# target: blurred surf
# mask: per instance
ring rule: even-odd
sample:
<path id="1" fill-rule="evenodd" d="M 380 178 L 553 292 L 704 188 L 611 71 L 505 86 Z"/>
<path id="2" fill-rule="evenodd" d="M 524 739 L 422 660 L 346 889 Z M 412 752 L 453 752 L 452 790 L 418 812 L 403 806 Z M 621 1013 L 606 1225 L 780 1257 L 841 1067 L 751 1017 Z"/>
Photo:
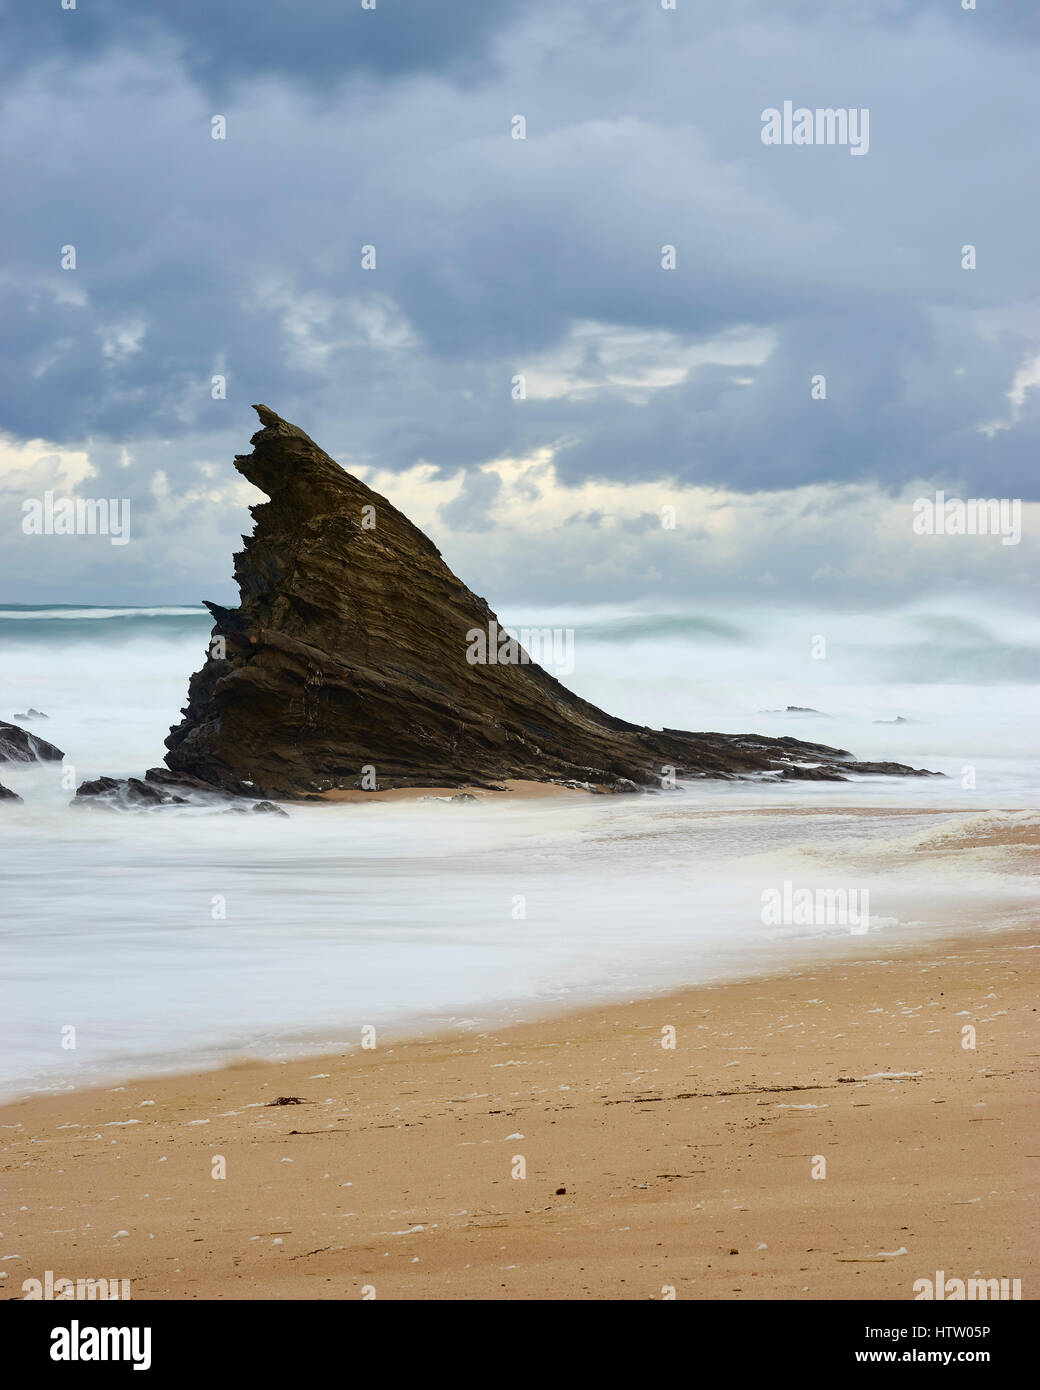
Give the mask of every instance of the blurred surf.
<path id="1" fill-rule="evenodd" d="M 825 660 L 809 655 L 815 625 L 807 615 L 744 610 L 721 619 L 613 612 L 506 613 L 506 623 L 574 627 L 576 669 L 568 684 L 614 714 L 668 727 L 792 735 L 947 772 L 946 779 L 876 779 L 787 785 L 701 782 L 652 795 L 466 803 L 408 802 L 290 808 L 290 820 L 172 812 L 124 815 L 68 806 L 76 783 L 99 774 L 138 775 L 157 762 L 209 635 L 209 615 L 189 605 L 146 609 L 0 608 L 0 718 L 34 707 L 50 716 L 31 727 L 66 751 L 68 768 L 5 765 L 0 777 L 26 804 L 1 808 L 4 988 L 0 1093 L 69 1086 L 152 1070 L 182 1070 L 245 1054 L 279 1055 L 356 1044 L 364 1024 L 392 1030 L 536 1012 L 817 960 L 863 945 L 845 923 L 767 923 L 762 894 L 789 886 L 866 889 L 871 899 L 864 934 L 883 942 L 970 927 L 989 930 L 1028 922 L 1040 795 L 1034 685 L 1012 676 L 1035 660 L 1035 645 L 992 620 L 970 626 L 972 643 L 990 642 L 993 663 L 946 681 L 958 637 L 933 656 L 935 680 L 903 680 L 898 658 L 923 614 L 829 619 Z M 65 1026 L 76 1028 L 76 1049 L 61 1047 Z"/>

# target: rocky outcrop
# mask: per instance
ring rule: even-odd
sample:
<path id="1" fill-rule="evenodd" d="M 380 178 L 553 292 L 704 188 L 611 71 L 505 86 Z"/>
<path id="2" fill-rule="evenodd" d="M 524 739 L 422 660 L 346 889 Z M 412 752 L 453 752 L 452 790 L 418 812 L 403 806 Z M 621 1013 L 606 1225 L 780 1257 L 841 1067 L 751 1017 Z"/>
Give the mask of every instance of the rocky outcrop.
<path id="1" fill-rule="evenodd" d="M 47 741 L 15 724 L 0 721 L 0 762 L 15 762 L 30 763 L 38 761 L 62 761 L 65 755 L 62 751 Z"/>
<path id="2" fill-rule="evenodd" d="M 486 786 L 510 778 L 576 782 L 611 789 L 668 785 L 671 777 L 777 775 L 798 765 L 842 762 L 842 774 L 858 771 L 848 752 L 788 738 L 652 730 L 613 717 L 574 694 L 501 634 L 494 612 L 453 574 L 432 542 L 388 501 L 341 468 L 304 433 L 264 406 L 256 406 L 262 428 L 252 437 L 253 453 L 235 458 L 236 469 L 271 499 L 252 508 L 256 528 L 234 560 L 241 601 L 235 609 L 207 603 L 215 622 L 208 660 L 191 679 L 183 720 L 166 739 L 168 768 L 227 791 L 281 798 L 305 798 L 356 786 Z"/>
<path id="3" fill-rule="evenodd" d="M 0 802 L 18 803 L 22 803 L 23 799 L 17 794 L 1 784 L 0 785 Z"/>
<path id="4" fill-rule="evenodd" d="M 189 775 L 177 774 L 165 768 L 154 768 L 147 771 L 143 780 L 135 777 L 120 779 L 105 776 L 83 782 L 77 789 L 72 806 L 122 811 L 151 810 L 173 806 L 202 808 L 223 813 L 271 813 L 281 815 L 287 814 L 269 801 L 257 800 L 230 795 Z"/>
<path id="5" fill-rule="evenodd" d="M 136 809 L 167 805 L 188 805 L 187 797 L 176 794 L 137 778 L 118 779 L 106 776 L 92 780 L 84 781 L 77 789 L 74 805 L 90 804 L 118 809 Z"/>

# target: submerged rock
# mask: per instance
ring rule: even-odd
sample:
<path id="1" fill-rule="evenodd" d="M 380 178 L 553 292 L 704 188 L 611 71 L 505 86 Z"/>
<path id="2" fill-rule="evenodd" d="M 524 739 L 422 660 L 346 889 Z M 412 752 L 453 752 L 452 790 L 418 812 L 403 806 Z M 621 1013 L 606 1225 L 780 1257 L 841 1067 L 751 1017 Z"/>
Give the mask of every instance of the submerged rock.
<path id="1" fill-rule="evenodd" d="M 384 787 L 481 785 L 513 778 L 595 784 L 619 790 L 661 786 L 663 776 L 729 777 L 776 770 L 778 765 L 849 758 L 844 751 L 797 740 L 645 728 L 611 716 L 571 692 L 514 644 L 499 648 L 500 631 L 494 612 L 451 572 L 430 540 L 385 499 L 340 467 L 303 432 L 264 406 L 256 406 L 262 428 L 252 437 L 253 453 L 235 458 L 236 469 L 271 499 L 252 508 L 256 528 L 234 560 L 241 601 L 237 609 L 206 603 L 216 620 L 207 661 L 191 679 L 183 720 L 166 739 L 168 768 L 230 792 L 289 799 L 357 786 L 366 774 Z"/>
<path id="2" fill-rule="evenodd" d="M 288 814 L 283 808 L 267 800 L 246 805 L 236 804 L 228 810 L 227 814 L 271 814 L 287 818 Z"/>
<path id="3" fill-rule="evenodd" d="M 63 761 L 65 754 L 51 743 L 13 723 L 0 721 L 0 762 L 42 762 Z"/>
<path id="4" fill-rule="evenodd" d="M 784 767 L 780 775 L 783 780 L 791 780 L 838 781 L 847 782 L 849 779 L 836 769 L 829 766 L 789 766 Z"/>
<path id="5" fill-rule="evenodd" d="M 921 769 L 916 769 L 896 762 L 849 762 L 840 764 L 798 765 L 784 765 L 779 775 L 782 780 L 809 780 L 850 781 L 846 773 L 853 772 L 859 775 L 884 776 L 921 776 L 940 777 L 944 774 Z"/>
<path id="6" fill-rule="evenodd" d="M 851 765 L 850 770 L 860 774 L 894 776 L 907 776 L 940 777 L 945 774 L 924 769 L 917 769 L 895 762 L 886 761 L 882 762 L 858 762 Z"/>
<path id="7" fill-rule="evenodd" d="M 16 712 L 13 717 L 17 720 L 30 721 L 34 719 L 48 719 L 48 716 L 44 713 L 31 707 L 26 712 L 18 713 Z"/>
<path id="8" fill-rule="evenodd" d="M 77 789 L 73 805 L 93 804 L 113 809 L 138 809 L 177 804 L 187 804 L 187 798 L 169 792 L 160 787 L 137 778 L 119 779 L 104 776 L 93 780 L 83 782 Z"/>
<path id="9" fill-rule="evenodd" d="M 23 803 L 23 798 L 5 786 L 0 783 L 0 802 L 4 802 Z"/>
<path id="10" fill-rule="evenodd" d="M 112 810 L 148 810 L 169 806 L 199 807 L 222 813 L 262 813 L 286 816 L 288 812 L 268 801 L 249 800 L 226 792 L 191 776 L 176 774 L 165 768 L 147 770 L 144 780 L 132 777 L 120 779 L 105 776 L 80 784 L 71 806 L 90 806 Z"/>

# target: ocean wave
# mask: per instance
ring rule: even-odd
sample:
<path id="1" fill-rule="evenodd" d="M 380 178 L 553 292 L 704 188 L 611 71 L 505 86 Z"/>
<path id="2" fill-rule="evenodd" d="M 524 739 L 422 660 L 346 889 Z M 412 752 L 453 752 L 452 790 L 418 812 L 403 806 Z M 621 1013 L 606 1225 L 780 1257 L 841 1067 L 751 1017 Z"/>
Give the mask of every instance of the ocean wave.
<path id="1" fill-rule="evenodd" d="M 174 606 L 140 607 L 86 607 L 56 606 L 45 608 L 13 606 L 0 610 L 0 620 L 20 621 L 93 620 L 97 621 L 128 618 L 151 618 L 197 616 L 207 616 L 207 610 L 202 607 Z"/>
<path id="2" fill-rule="evenodd" d="M 943 822 L 903 838 L 907 847 L 919 850 L 974 848 L 989 846 L 1011 846 L 1040 844 L 1040 812 L 1033 810 L 1006 811 L 988 810 L 982 812 L 946 818 Z"/>
<path id="3" fill-rule="evenodd" d="M 655 615 L 634 615 L 595 621 L 581 622 L 577 629 L 579 636 L 595 642 L 625 642 L 648 641 L 663 638 L 705 639 L 739 643 L 749 641 L 748 633 L 735 623 L 703 615 L 681 614 L 659 614 Z"/>

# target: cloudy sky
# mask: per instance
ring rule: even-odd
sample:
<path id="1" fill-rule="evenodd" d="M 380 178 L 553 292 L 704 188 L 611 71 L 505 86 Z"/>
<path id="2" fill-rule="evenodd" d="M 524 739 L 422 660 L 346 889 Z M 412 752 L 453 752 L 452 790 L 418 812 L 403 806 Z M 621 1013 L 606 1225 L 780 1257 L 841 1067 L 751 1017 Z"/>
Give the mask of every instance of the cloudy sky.
<path id="1" fill-rule="evenodd" d="M 760 598 L 857 608 L 970 591 L 1013 606 L 1027 602 L 1033 567 L 1040 427 L 1040 298 L 1037 267 L 1036 88 L 1040 10 L 1034 0 L 889 0 L 725 0 L 675 0 L 442 0 L 305 0 L 293 7 L 230 1 L 76 0 L 76 7 L 3 0 L 0 405 L 0 602 L 187 602 L 232 596 L 230 556 L 257 496 L 230 467 L 257 425 L 249 402 L 266 402 L 425 526 L 459 575 L 494 603 L 710 603 Z M 1016 547 L 994 537 L 915 537 L 911 504 L 941 488 L 950 496 L 1023 499 L 1026 534 Z M 133 541 L 22 535 L 23 501 L 56 494 L 131 499 Z M 869 147 L 764 145 L 762 112 L 783 105 L 869 110 Z M 813 377 L 826 377 L 826 399 L 813 399 Z"/>

